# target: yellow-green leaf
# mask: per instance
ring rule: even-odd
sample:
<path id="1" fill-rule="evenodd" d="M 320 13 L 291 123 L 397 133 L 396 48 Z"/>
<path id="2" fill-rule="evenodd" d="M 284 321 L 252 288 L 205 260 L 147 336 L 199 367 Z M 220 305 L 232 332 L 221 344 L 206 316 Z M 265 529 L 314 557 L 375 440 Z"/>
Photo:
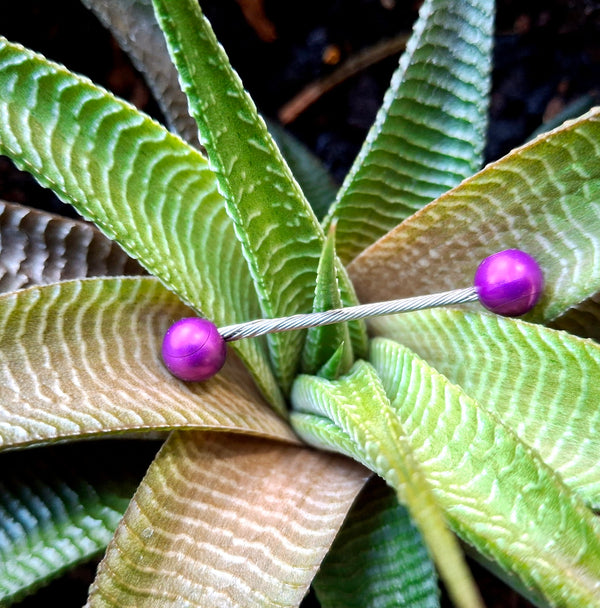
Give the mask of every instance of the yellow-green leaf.
<path id="1" fill-rule="evenodd" d="M 595 515 L 549 466 L 493 413 L 488 411 L 405 347 L 390 340 L 378 338 L 372 341 L 371 362 L 377 370 L 427 480 L 453 529 L 487 559 L 517 576 L 523 585 L 544 598 L 550 605 L 573 608 L 600 606 L 600 526 Z"/>
<path id="2" fill-rule="evenodd" d="M 600 507 L 600 467 L 597 462 L 600 448 L 600 347 L 597 343 L 537 325 L 484 313 L 475 313 L 446 309 L 436 309 L 374 320 L 373 325 L 377 333 L 400 342 L 410 348 L 487 409 L 491 411 L 539 454 L 542 459 L 560 475 L 567 485 L 577 492 L 594 508 Z"/>

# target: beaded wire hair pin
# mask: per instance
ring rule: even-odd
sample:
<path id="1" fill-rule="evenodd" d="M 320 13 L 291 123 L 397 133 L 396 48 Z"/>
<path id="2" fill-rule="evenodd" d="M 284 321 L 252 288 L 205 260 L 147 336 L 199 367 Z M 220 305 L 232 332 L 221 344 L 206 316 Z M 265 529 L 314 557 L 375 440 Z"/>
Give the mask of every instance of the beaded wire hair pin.
<path id="1" fill-rule="evenodd" d="M 184 381 L 204 381 L 215 375 L 225 363 L 227 352 L 226 342 L 272 333 L 301 329 L 373 317 L 477 301 L 490 311 L 503 316 L 520 316 L 530 311 L 540 298 L 544 283 L 542 271 L 534 258 L 519 249 L 509 249 L 494 254 L 484 259 L 477 269 L 472 287 L 435 294 L 362 305 L 316 313 L 299 314 L 284 318 L 264 319 L 218 328 L 209 320 L 196 317 L 184 318 L 173 324 L 165 334 L 162 347 L 163 360 L 168 370 L 176 377 Z"/>

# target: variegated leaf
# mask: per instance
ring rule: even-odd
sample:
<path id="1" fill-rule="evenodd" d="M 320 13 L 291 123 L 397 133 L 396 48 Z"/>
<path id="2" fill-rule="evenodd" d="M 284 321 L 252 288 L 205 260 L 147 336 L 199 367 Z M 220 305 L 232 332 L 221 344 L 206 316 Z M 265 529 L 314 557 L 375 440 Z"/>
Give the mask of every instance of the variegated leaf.
<path id="1" fill-rule="evenodd" d="M 184 383 L 171 376 L 162 363 L 160 353 L 162 337 L 174 319 L 190 315 L 191 311 L 155 279 L 137 277 L 77 280 L 32 288 L 0 296 L 0 444 L 6 448 L 71 438 L 88 437 L 127 431 L 184 428 L 228 429 L 294 441 L 293 435 L 282 419 L 268 408 L 240 363 L 232 355 L 222 373 L 205 383 Z"/>
<path id="2" fill-rule="evenodd" d="M 89 608 L 127 608 L 198 606 L 203 608 L 281 606 L 298 606 L 355 498 L 370 474 L 366 469 L 348 459 L 316 452 L 304 447 L 288 446 L 258 439 L 207 433 L 173 434 L 160 453 L 137 492 L 101 564 L 87 604 Z"/>
<path id="3" fill-rule="evenodd" d="M 421 6 L 419 18 L 386 94 L 383 104 L 358 156 L 346 178 L 328 218 L 336 221 L 338 226 L 338 254 L 346 264 L 364 249 L 407 217 L 480 169 L 485 139 L 490 80 L 494 14 L 494 0 L 425 0 Z"/>
<path id="4" fill-rule="evenodd" d="M 534 140 L 487 167 L 416 214 L 381 239 L 352 262 L 349 269 L 361 301 L 374 301 L 470 286 L 476 269 L 483 258 L 502 249 L 517 247 L 535 256 L 544 271 L 545 285 L 541 302 L 527 317 L 532 320 L 547 322 L 557 317 L 570 307 L 595 294 L 600 288 L 600 263 L 595 262 L 600 255 L 600 109 L 595 109 L 586 115 Z"/>

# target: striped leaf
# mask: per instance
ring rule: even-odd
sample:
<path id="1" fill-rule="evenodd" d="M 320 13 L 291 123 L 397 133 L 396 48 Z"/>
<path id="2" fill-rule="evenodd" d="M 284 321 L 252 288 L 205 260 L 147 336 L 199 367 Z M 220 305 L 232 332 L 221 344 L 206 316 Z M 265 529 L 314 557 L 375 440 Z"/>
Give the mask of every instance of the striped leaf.
<path id="1" fill-rule="evenodd" d="M 88 437 L 137 430 L 185 428 L 226 429 L 294 441 L 293 435 L 282 419 L 268 408 L 241 365 L 231 355 L 224 371 L 207 383 L 182 383 L 171 376 L 160 360 L 160 347 L 163 336 L 173 319 L 189 315 L 191 311 L 155 279 L 137 277 L 78 280 L 36 287 L 0 296 L 0 445 L 5 448 L 70 438 Z"/>
<path id="2" fill-rule="evenodd" d="M 25 207 L 0 201 L 0 294 L 36 285 L 89 276 L 143 275 L 145 271 L 137 262 L 125 254 L 120 247 L 89 224 L 57 216 Z"/>
<path id="3" fill-rule="evenodd" d="M 322 608 L 406 608 L 438 608 L 440 604 L 436 574 L 420 535 L 405 508 L 399 505 L 395 493 L 378 478 L 373 478 L 362 491 L 323 563 L 313 583 Z"/>
<path id="4" fill-rule="evenodd" d="M 106 235 L 117 242 L 186 303 L 221 325 L 259 317 L 258 301 L 222 197 L 218 194 L 214 174 L 200 153 L 133 108 L 83 79 L 19 46 L 0 39 L 0 150 L 99 226 Z M 283 413 L 282 397 L 271 372 L 263 342 L 245 340 L 234 346 L 271 403 Z"/>
<path id="5" fill-rule="evenodd" d="M 127 52 L 135 66 L 145 77 L 171 129 L 192 145 L 199 147 L 197 123 L 189 114 L 187 99 L 180 86 L 178 74 L 169 55 L 163 34 L 154 15 L 152 0 L 82 0 L 83 4 L 95 13 Z M 315 156 L 298 140 L 276 123 L 267 120 L 267 126 L 318 218 L 322 218 L 335 198 L 337 187 L 321 161 Z"/>
<path id="6" fill-rule="evenodd" d="M 201 142 L 205 147 L 242 245 L 261 304 L 263 317 L 280 317 L 311 310 L 318 265 L 324 238 L 320 225 L 258 113 L 195 0 L 178 0 L 171 2 L 154 0 L 157 15 L 189 102 L 191 112 L 199 126 Z M 285 391 L 289 388 L 300 360 L 304 331 L 271 334 L 267 337 L 274 368 L 278 378 Z M 345 300 L 355 301 L 353 290 L 341 268 L 340 279 Z M 358 351 L 365 351 L 364 330 Z"/>
<path id="7" fill-rule="evenodd" d="M 195 0 L 179 0 L 172 2 L 154 0 L 157 16 L 190 103 L 190 109 L 199 126 L 201 143 L 205 146 L 244 250 L 262 307 L 262 314 L 267 317 L 278 317 L 311 310 L 318 262 L 322 246 L 323 235 L 316 219 L 270 136 L 252 101 L 233 71 L 223 50 Z M 269 336 L 270 352 L 278 378 L 285 388 L 289 388 L 299 362 L 304 332 L 285 332 Z"/>
<path id="8" fill-rule="evenodd" d="M 173 434 L 161 451 L 138 490 L 101 564 L 87 604 L 88 608 L 167 607 L 184 606 L 221 607 L 298 606 L 348 510 L 369 475 L 368 471 L 350 460 L 313 451 L 309 449 L 249 438 L 206 433 Z"/>
<path id="9" fill-rule="evenodd" d="M 291 396 L 294 409 L 291 419 L 293 426 L 302 438 L 312 445 L 344 453 L 354 458 L 378 474 L 397 491 L 400 502 L 406 506 L 419 529 L 452 599 L 457 607 L 481 607 L 482 603 L 456 539 L 447 529 L 444 516 L 418 460 L 413 448 L 374 368 L 365 361 L 358 360 L 348 374 L 334 381 L 306 375 L 299 376 L 293 386 Z"/>
<path id="10" fill-rule="evenodd" d="M 343 262 L 348 263 L 364 249 L 407 217 L 480 169 L 485 139 L 493 36 L 494 0 L 425 0 L 421 6 L 419 18 L 386 94 L 383 104 L 356 160 L 346 178 L 328 219 L 336 219 L 338 227 L 338 252 Z"/>
<path id="11" fill-rule="evenodd" d="M 0 481 L 0 605 L 8 605 L 69 568 L 100 553 L 109 542 L 156 448 L 155 442 L 136 443 L 135 449 L 129 441 L 97 442 L 1 454 L 2 477 Z"/>
<path id="12" fill-rule="evenodd" d="M 534 140 L 487 167 L 390 232 L 352 262 L 349 269 L 361 301 L 374 301 L 469 286 L 478 264 L 486 256 L 502 249 L 517 247 L 535 256 L 544 271 L 545 286 L 541 303 L 527 316 L 531 320 L 548 322 L 600 290 L 600 264 L 595 263 L 600 253 L 600 109 L 595 109 L 586 115 Z"/>
<path id="13" fill-rule="evenodd" d="M 371 362 L 377 370 L 396 413 L 408 436 L 416 458 L 454 530 L 487 559 L 517 576 L 522 585 L 545 599 L 548 605 L 575 608 L 600 606 L 600 526 L 594 514 L 573 491 L 568 488 L 559 476 L 542 461 L 536 452 L 526 445 L 493 413 L 481 406 L 405 347 L 389 340 L 378 338 L 372 342 Z"/>
<path id="14" fill-rule="evenodd" d="M 596 380 L 600 375 L 600 346 L 594 342 L 525 322 L 483 313 L 468 313 L 456 310 L 439 309 L 379 319 L 372 324 L 377 333 L 400 342 L 415 352 L 500 419 L 542 458 L 574 490 L 594 509 L 600 508 L 600 468 L 597 463 L 600 450 L 600 386 Z"/>
<path id="15" fill-rule="evenodd" d="M 120 47 L 126 51 L 136 69 L 144 75 L 156 101 L 160 108 L 170 129 L 194 147 L 199 147 L 198 130 L 195 120 L 189 114 L 187 99 L 180 86 L 178 75 L 169 56 L 162 31 L 155 17 L 152 0 L 81 0 L 83 5 L 90 9 L 117 40 Z"/>

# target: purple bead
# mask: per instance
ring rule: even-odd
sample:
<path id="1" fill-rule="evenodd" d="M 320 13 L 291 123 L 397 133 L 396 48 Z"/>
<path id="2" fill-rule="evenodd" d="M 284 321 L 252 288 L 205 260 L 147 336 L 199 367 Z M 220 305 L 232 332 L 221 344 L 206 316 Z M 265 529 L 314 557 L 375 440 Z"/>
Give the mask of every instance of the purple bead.
<path id="1" fill-rule="evenodd" d="M 474 283 L 480 301 L 483 306 L 495 313 L 506 316 L 520 316 L 530 311 L 537 302 L 542 292 L 544 281 L 542 272 L 535 259 L 523 251 L 516 249 L 508 249 L 489 256 L 482 261 L 475 274 Z"/>
<path id="2" fill-rule="evenodd" d="M 162 354 L 164 363 L 171 373 L 178 378 L 185 381 L 204 381 L 215 375 L 225 363 L 227 346 L 224 340 L 219 333 L 216 326 L 206 319 L 192 317 L 182 319 L 173 324 L 166 333 L 162 345 Z"/>

